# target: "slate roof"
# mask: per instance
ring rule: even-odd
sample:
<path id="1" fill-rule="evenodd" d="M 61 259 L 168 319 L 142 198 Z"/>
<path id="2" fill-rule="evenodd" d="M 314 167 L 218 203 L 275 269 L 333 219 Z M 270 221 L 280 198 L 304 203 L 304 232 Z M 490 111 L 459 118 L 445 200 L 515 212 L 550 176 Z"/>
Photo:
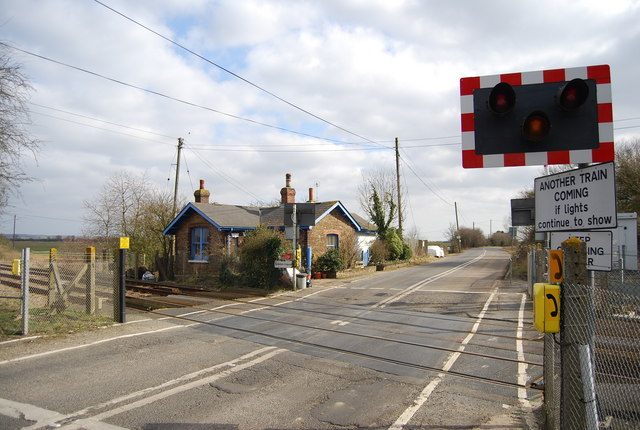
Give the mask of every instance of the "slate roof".
<path id="1" fill-rule="evenodd" d="M 162 234 L 175 234 L 183 220 L 195 213 L 200 215 L 219 230 L 232 231 L 240 231 L 253 230 L 261 223 L 273 228 L 279 228 L 284 226 L 284 206 L 260 208 L 247 206 L 227 205 L 215 203 L 192 203 L 187 204 L 165 229 Z M 375 232 L 375 227 L 359 216 L 348 212 L 341 202 L 337 201 L 319 202 L 314 204 L 314 215 L 317 223 L 332 211 L 337 208 L 351 221 L 356 231 L 361 231 L 366 233 Z"/>
<path id="2" fill-rule="evenodd" d="M 260 224 L 260 208 L 243 206 L 202 203 L 192 203 L 186 205 L 182 210 L 163 232 L 163 234 L 175 234 L 182 221 L 196 212 L 213 225 L 220 230 L 234 231 L 253 230 Z"/>
<path id="3" fill-rule="evenodd" d="M 363 231 L 368 232 L 375 232 L 377 231 L 377 227 L 373 224 L 368 221 L 364 218 L 357 214 L 353 213 L 352 212 L 352 216 L 360 226 Z"/>
<path id="4" fill-rule="evenodd" d="M 284 225 L 284 206 L 280 206 L 276 207 L 269 207 L 261 209 L 261 214 L 260 219 L 261 223 L 269 227 L 280 227 Z"/>

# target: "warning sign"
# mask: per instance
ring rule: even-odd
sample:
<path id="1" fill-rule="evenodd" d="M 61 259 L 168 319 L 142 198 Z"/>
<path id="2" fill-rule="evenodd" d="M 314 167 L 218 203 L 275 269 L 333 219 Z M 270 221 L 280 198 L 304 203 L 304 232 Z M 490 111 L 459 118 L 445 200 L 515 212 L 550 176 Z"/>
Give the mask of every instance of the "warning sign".
<path id="1" fill-rule="evenodd" d="M 587 253 L 587 269 L 597 271 L 611 271 L 612 267 L 612 232 L 606 231 L 586 232 L 552 232 L 550 238 L 550 245 L 552 250 L 560 249 L 562 242 L 572 237 L 577 238 L 586 243 Z"/>
<path id="2" fill-rule="evenodd" d="M 615 196 L 615 171 L 613 162 L 609 162 L 535 179 L 535 228 L 536 232 L 555 231 L 586 230 L 617 227 L 617 220 Z"/>

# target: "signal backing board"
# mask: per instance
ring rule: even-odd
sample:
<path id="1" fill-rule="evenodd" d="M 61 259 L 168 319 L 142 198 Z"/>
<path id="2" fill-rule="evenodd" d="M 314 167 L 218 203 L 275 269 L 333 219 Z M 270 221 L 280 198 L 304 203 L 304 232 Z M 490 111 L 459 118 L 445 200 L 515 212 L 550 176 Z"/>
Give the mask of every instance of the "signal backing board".
<path id="1" fill-rule="evenodd" d="M 463 168 L 473 168 L 560 164 L 595 163 L 614 161 L 613 125 L 610 70 L 608 65 L 583 67 L 558 69 L 461 78 L 460 83 L 461 108 L 462 154 Z M 526 151 L 519 149 L 517 144 L 500 143 L 498 148 L 488 153 L 477 146 L 476 123 L 480 118 L 476 118 L 476 114 L 480 115 L 479 107 L 484 103 L 474 99 L 482 96 L 491 88 L 502 82 L 506 82 L 517 90 L 519 99 L 516 104 L 523 102 L 536 104 L 530 100 L 525 87 L 534 87 L 539 84 L 546 84 L 569 81 L 574 79 L 583 79 L 593 83 L 596 94 L 597 125 L 593 124 L 598 135 L 595 142 L 597 147 L 588 146 L 589 149 L 558 150 L 546 148 L 544 150 L 538 149 L 533 145 Z M 506 130 L 497 130 L 496 136 L 509 131 L 511 127 Z M 551 125 L 552 132 L 560 128 Z M 512 118 L 516 123 L 519 119 Z"/>

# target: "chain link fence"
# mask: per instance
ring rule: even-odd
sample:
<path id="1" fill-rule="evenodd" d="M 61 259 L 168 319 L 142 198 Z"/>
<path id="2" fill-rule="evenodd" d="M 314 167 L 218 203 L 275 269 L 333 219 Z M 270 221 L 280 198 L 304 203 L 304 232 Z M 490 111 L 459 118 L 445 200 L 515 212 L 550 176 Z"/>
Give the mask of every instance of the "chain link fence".
<path id="1" fill-rule="evenodd" d="M 0 261 L 0 336 L 6 337 L 17 334 L 41 334 L 67 332 L 89 327 L 107 324 L 114 321 L 114 300 L 118 301 L 118 264 L 112 253 L 96 255 L 94 248 L 89 248 L 83 253 L 58 252 L 54 250 L 45 253 L 25 252 L 20 260 Z M 28 312 L 23 311 L 22 306 L 27 306 Z M 25 285 L 28 290 L 28 295 L 24 294 Z"/>
<path id="2" fill-rule="evenodd" d="M 547 429 L 595 429 L 600 428 L 623 429 L 640 429 L 640 272 L 616 269 L 610 272 L 592 272 L 586 284 L 562 283 L 561 333 L 545 334 L 544 378 L 545 384 L 545 406 Z"/>

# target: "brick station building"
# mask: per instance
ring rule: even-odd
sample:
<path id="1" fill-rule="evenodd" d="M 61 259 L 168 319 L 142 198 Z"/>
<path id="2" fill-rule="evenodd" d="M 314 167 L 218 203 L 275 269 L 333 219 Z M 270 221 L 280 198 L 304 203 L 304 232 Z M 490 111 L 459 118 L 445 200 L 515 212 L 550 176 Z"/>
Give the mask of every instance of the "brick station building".
<path id="1" fill-rule="evenodd" d="M 290 215 L 287 211 L 287 207 L 296 202 L 296 191 L 291 185 L 291 175 L 287 173 L 284 186 L 280 191 L 281 198 L 280 205 L 271 207 L 244 206 L 214 203 L 209 202 L 211 194 L 204 186 L 204 180 L 200 180 L 200 188 L 194 192 L 195 201 L 188 203 L 164 230 L 162 234 L 175 236 L 176 252 L 175 272 L 177 279 L 184 280 L 217 275 L 218 265 L 215 260 L 224 255 L 231 256 L 242 244 L 244 235 L 262 224 L 285 235 L 285 217 Z M 309 188 L 309 199 L 299 206 L 303 207 L 310 225 L 300 225 L 298 242 L 302 252 L 303 267 L 310 267 L 313 260 L 332 248 L 339 248 L 342 241 L 357 241 L 360 259 L 365 266 L 368 261 L 368 248 L 375 238 L 375 227 L 359 216 L 350 213 L 340 201 L 332 201 L 318 202 L 314 200 L 313 188 Z"/>

